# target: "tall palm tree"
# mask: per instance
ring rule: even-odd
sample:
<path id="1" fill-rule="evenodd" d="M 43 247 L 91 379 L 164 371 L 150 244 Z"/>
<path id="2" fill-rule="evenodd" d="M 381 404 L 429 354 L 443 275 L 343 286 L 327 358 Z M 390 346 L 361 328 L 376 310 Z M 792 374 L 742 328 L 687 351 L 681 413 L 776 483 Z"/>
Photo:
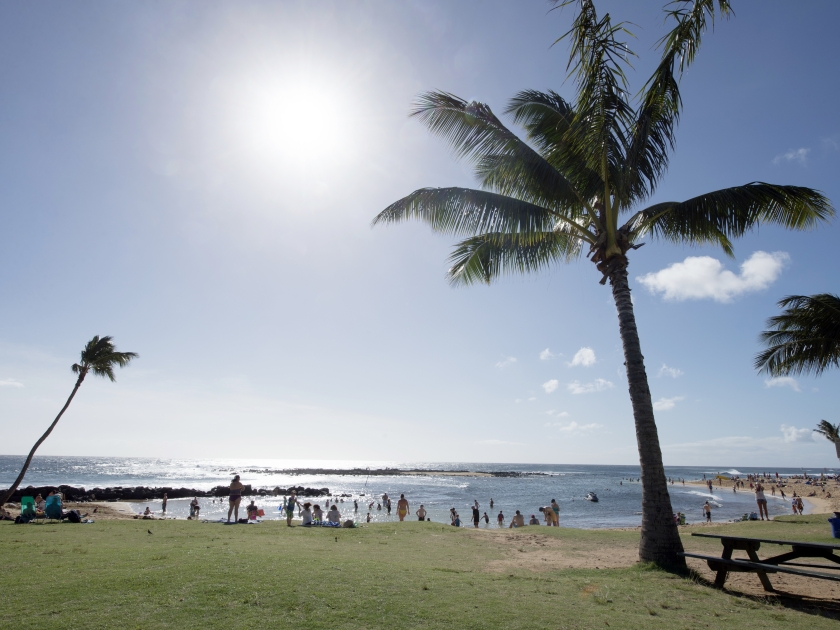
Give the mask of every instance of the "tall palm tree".
<path id="1" fill-rule="evenodd" d="M 840 424 L 836 425 L 833 425 L 829 422 L 825 420 L 821 420 L 814 432 L 821 434 L 834 444 L 838 458 L 840 458 Z"/>
<path id="2" fill-rule="evenodd" d="M 769 318 L 767 322 L 768 330 L 762 333 L 760 339 L 768 348 L 756 356 L 755 367 L 760 371 L 776 376 L 792 374 L 813 374 L 818 376 L 831 367 L 840 367 L 840 297 L 826 293 L 809 296 L 796 295 L 787 297 L 778 302 L 778 306 L 786 310 L 780 315 Z"/>
<path id="3" fill-rule="evenodd" d="M 112 382 L 116 380 L 113 371 L 115 366 L 122 368 L 139 355 L 133 352 L 118 352 L 112 342 L 112 337 L 108 336 L 101 337 L 95 336 L 89 341 L 81 352 L 80 363 L 74 363 L 71 368 L 73 372 L 78 375 L 75 385 L 68 399 L 52 423 L 32 448 L 18 476 L 10 488 L 5 492 L 0 500 L 0 506 L 6 503 L 21 483 L 36 451 L 51 433 L 72 401 L 88 373 L 107 378 Z"/>
<path id="4" fill-rule="evenodd" d="M 457 156 L 472 160 L 482 189 L 423 188 L 390 205 L 373 220 L 374 225 L 416 218 L 427 222 L 434 230 L 464 238 L 454 247 L 448 277 L 452 285 L 489 282 L 504 274 L 532 272 L 580 257 L 584 247 L 602 275 L 600 283 L 610 282 L 617 310 L 639 451 L 643 494 L 640 560 L 684 568 L 681 540 L 673 519 L 649 388 L 628 283 L 628 253 L 642 245 L 644 236 L 677 243 L 716 244 L 732 256 L 732 240 L 761 224 L 778 224 L 794 230 L 810 228 L 834 215 L 832 205 L 819 192 L 805 188 L 756 182 L 706 193 L 690 199 L 644 206 L 666 170 L 681 109 L 679 77 L 693 61 L 703 35 L 717 15 L 730 16 L 729 0 L 700 0 L 671 3 L 665 10 L 674 27 L 661 41 L 662 59 L 632 105 L 624 69 L 630 50 L 619 38 L 628 31 L 625 23 L 613 24 L 609 15 L 599 18 L 592 0 L 555 0 L 556 6 L 579 5 L 570 31 L 564 36 L 572 43 L 568 68 L 578 87 L 574 104 L 566 101 L 556 92 L 523 91 L 514 96 L 506 111 L 524 129 L 528 144 L 506 128 L 485 103 L 465 101 L 449 93 L 434 91 L 420 95 L 412 115 L 450 142 Z"/>

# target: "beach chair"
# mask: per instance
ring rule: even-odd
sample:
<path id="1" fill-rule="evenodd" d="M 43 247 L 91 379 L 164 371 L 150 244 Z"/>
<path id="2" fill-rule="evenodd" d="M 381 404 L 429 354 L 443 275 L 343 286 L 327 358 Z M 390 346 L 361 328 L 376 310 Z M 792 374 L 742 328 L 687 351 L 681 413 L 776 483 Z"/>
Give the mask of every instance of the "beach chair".
<path id="1" fill-rule="evenodd" d="M 34 498 L 30 496 L 26 496 L 21 498 L 21 517 L 22 517 L 28 520 L 35 518 L 36 514 L 36 509 L 35 505 Z"/>
<path id="2" fill-rule="evenodd" d="M 47 497 L 46 499 L 45 514 L 48 519 L 58 520 L 62 520 L 63 515 L 60 496 L 56 494 Z"/>

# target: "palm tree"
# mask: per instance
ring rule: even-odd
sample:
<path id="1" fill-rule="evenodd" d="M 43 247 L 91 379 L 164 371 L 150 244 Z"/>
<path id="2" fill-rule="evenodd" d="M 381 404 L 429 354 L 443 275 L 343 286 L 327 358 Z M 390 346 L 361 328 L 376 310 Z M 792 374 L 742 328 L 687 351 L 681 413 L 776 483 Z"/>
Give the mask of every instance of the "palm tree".
<path id="1" fill-rule="evenodd" d="M 390 205 L 373 220 L 374 225 L 419 218 L 439 232 L 463 237 L 453 251 L 448 277 L 452 285 L 489 282 L 506 273 L 527 273 L 578 258 L 584 249 L 602 275 L 601 284 L 609 280 L 617 310 L 639 451 L 643 492 L 640 560 L 684 568 L 681 540 L 673 519 L 649 388 L 633 310 L 627 272 L 629 251 L 642 246 L 644 236 L 677 243 L 718 245 L 732 256 L 732 240 L 761 224 L 777 224 L 792 229 L 807 229 L 833 216 L 833 207 L 823 195 L 811 189 L 755 182 L 711 192 L 683 201 L 669 201 L 644 207 L 666 170 L 681 109 L 678 78 L 694 59 L 702 37 L 718 13 L 727 18 L 731 11 L 728 0 L 699 0 L 670 3 L 666 15 L 675 25 L 660 43 L 663 52 L 659 65 L 632 105 L 624 69 L 630 50 L 619 38 L 628 31 L 624 23 L 612 24 L 609 14 L 599 19 L 592 0 L 553 0 L 558 7 L 577 2 L 578 8 L 571 30 L 563 36 L 571 41 L 569 68 L 578 88 L 574 104 L 566 101 L 557 92 L 528 90 L 516 94 L 505 111 L 524 129 L 528 144 L 506 128 L 485 103 L 465 101 L 449 93 L 434 91 L 421 95 L 412 114 L 451 144 L 457 156 L 472 160 L 482 189 L 422 188 Z M 621 225 L 618 217 L 629 214 Z"/>
<path id="2" fill-rule="evenodd" d="M 34 445 L 25 461 L 21 471 L 12 485 L 4 494 L 0 500 L 0 506 L 6 503 L 21 483 L 36 451 L 51 433 L 75 396 L 86 376 L 90 372 L 97 376 L 108 378 L 111 382 L 116 381 L 113 370 L 115 366 L 122 368 L 139 355 L 133 352 L 118 352 L 112 342 L 112 337 L 108 336 L 101 337 L 95 336 L 89 341 L 81 352 L 80 363 L 73 364 L 71 368 L 74 374 L 78 374 L 75 386 L 66 402 L 52 423 L 46 431 Z"/>
<path id="3" fill-rule="evenodd" d="M 829 422 L 825 420 L 821 420 L 814 432 L 821 434 L 834 444 L 838 458 L 840 458 L 840 424 L 836 425 L 833 425 Z"/>
<path id="4" fill-rule="evenodd" d="M 825 293 L 808 296 L 789 296 L 778 302 L 778 307 L 786 309 L 783 314 L 769 318 L 767 322 L 769 330 L 762 333 L 760 339 L 768 348 L 756 356 L 755 367 L 760 371 L 776 376 L 792 374 L 814 374 L 818 376 L 831 367 L 840 367 L 840 296 Z"/>

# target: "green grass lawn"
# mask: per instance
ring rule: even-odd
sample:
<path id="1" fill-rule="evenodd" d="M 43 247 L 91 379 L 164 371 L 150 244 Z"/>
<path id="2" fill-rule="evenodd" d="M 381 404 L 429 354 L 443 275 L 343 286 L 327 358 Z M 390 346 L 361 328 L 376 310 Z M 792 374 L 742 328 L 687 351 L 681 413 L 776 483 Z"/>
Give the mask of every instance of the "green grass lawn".
<path id="1" fill-rule="evenodd" d="M 826 606 L 792 605 L 716 591 L 701 581 L 640 566 L 617 569 L 545 569 L 537 565 L 515 566 L 517 544 L 435 523 L 380 524 L 352 530 L 288 528 L 278 523 L 229 526 L 182 521 L 101 521 L 91 525 L 0 525 L 0 553 L 4 569 L 0 575 L 0 628 L 100 628 L 273 627 L 286 623 L 298 628 L 668 628 L 837 628 L 837 615 Z M 713 533 L 736 530 L 741 535 L 831 542 L 824 516 L 765 523 L 743 523 L 715 529 Z M 634 548 L 638 543 L 637 532 L 603 532 L 541 527 L 507 532 L 510 537 L 533 535 L 558 538 L 577 549 Z M 720 543 L 685 537 L 687 548 L 718 555 Z M 503 571 L 493 561 L 510 560 Z"/>

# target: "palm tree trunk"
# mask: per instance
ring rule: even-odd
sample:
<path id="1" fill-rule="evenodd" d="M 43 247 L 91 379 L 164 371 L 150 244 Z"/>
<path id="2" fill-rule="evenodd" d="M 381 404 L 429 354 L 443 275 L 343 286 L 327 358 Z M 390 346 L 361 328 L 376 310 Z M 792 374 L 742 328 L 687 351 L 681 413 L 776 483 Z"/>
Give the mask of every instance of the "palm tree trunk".
<path id="1" fill-rule="evenodd" d="M 12 485 L 5 493 L 0 500 L 0 508 L 9 500 L 24 478 L 25 475 L 36 451 L 51 433 L 64 413 L 67 409 L 77 392 L 85 377 L 85 373 L 82 371 L 77 380 L 75 386 L 65 404 L 53 422 L 39 440 L 34 445 L 25 461 L 21 471 Z"/>
<path id="2" fill-rule="evenodd" d="M 649 388 L 635 320 L 628 279 L 626 258 L 620 263 L 612 265 L 609 276 L 615 303 L 617 308 L 627 376 L 635 424 L 641 471 L 642 495 L 642 522 L 639 555 L 641 562 L 653 562 L 665 566 L 682 568 L 686 566 L 684 557 L 676 555 L 684 550 L 673 516 L 673 512 L 667 485 Z"/>

